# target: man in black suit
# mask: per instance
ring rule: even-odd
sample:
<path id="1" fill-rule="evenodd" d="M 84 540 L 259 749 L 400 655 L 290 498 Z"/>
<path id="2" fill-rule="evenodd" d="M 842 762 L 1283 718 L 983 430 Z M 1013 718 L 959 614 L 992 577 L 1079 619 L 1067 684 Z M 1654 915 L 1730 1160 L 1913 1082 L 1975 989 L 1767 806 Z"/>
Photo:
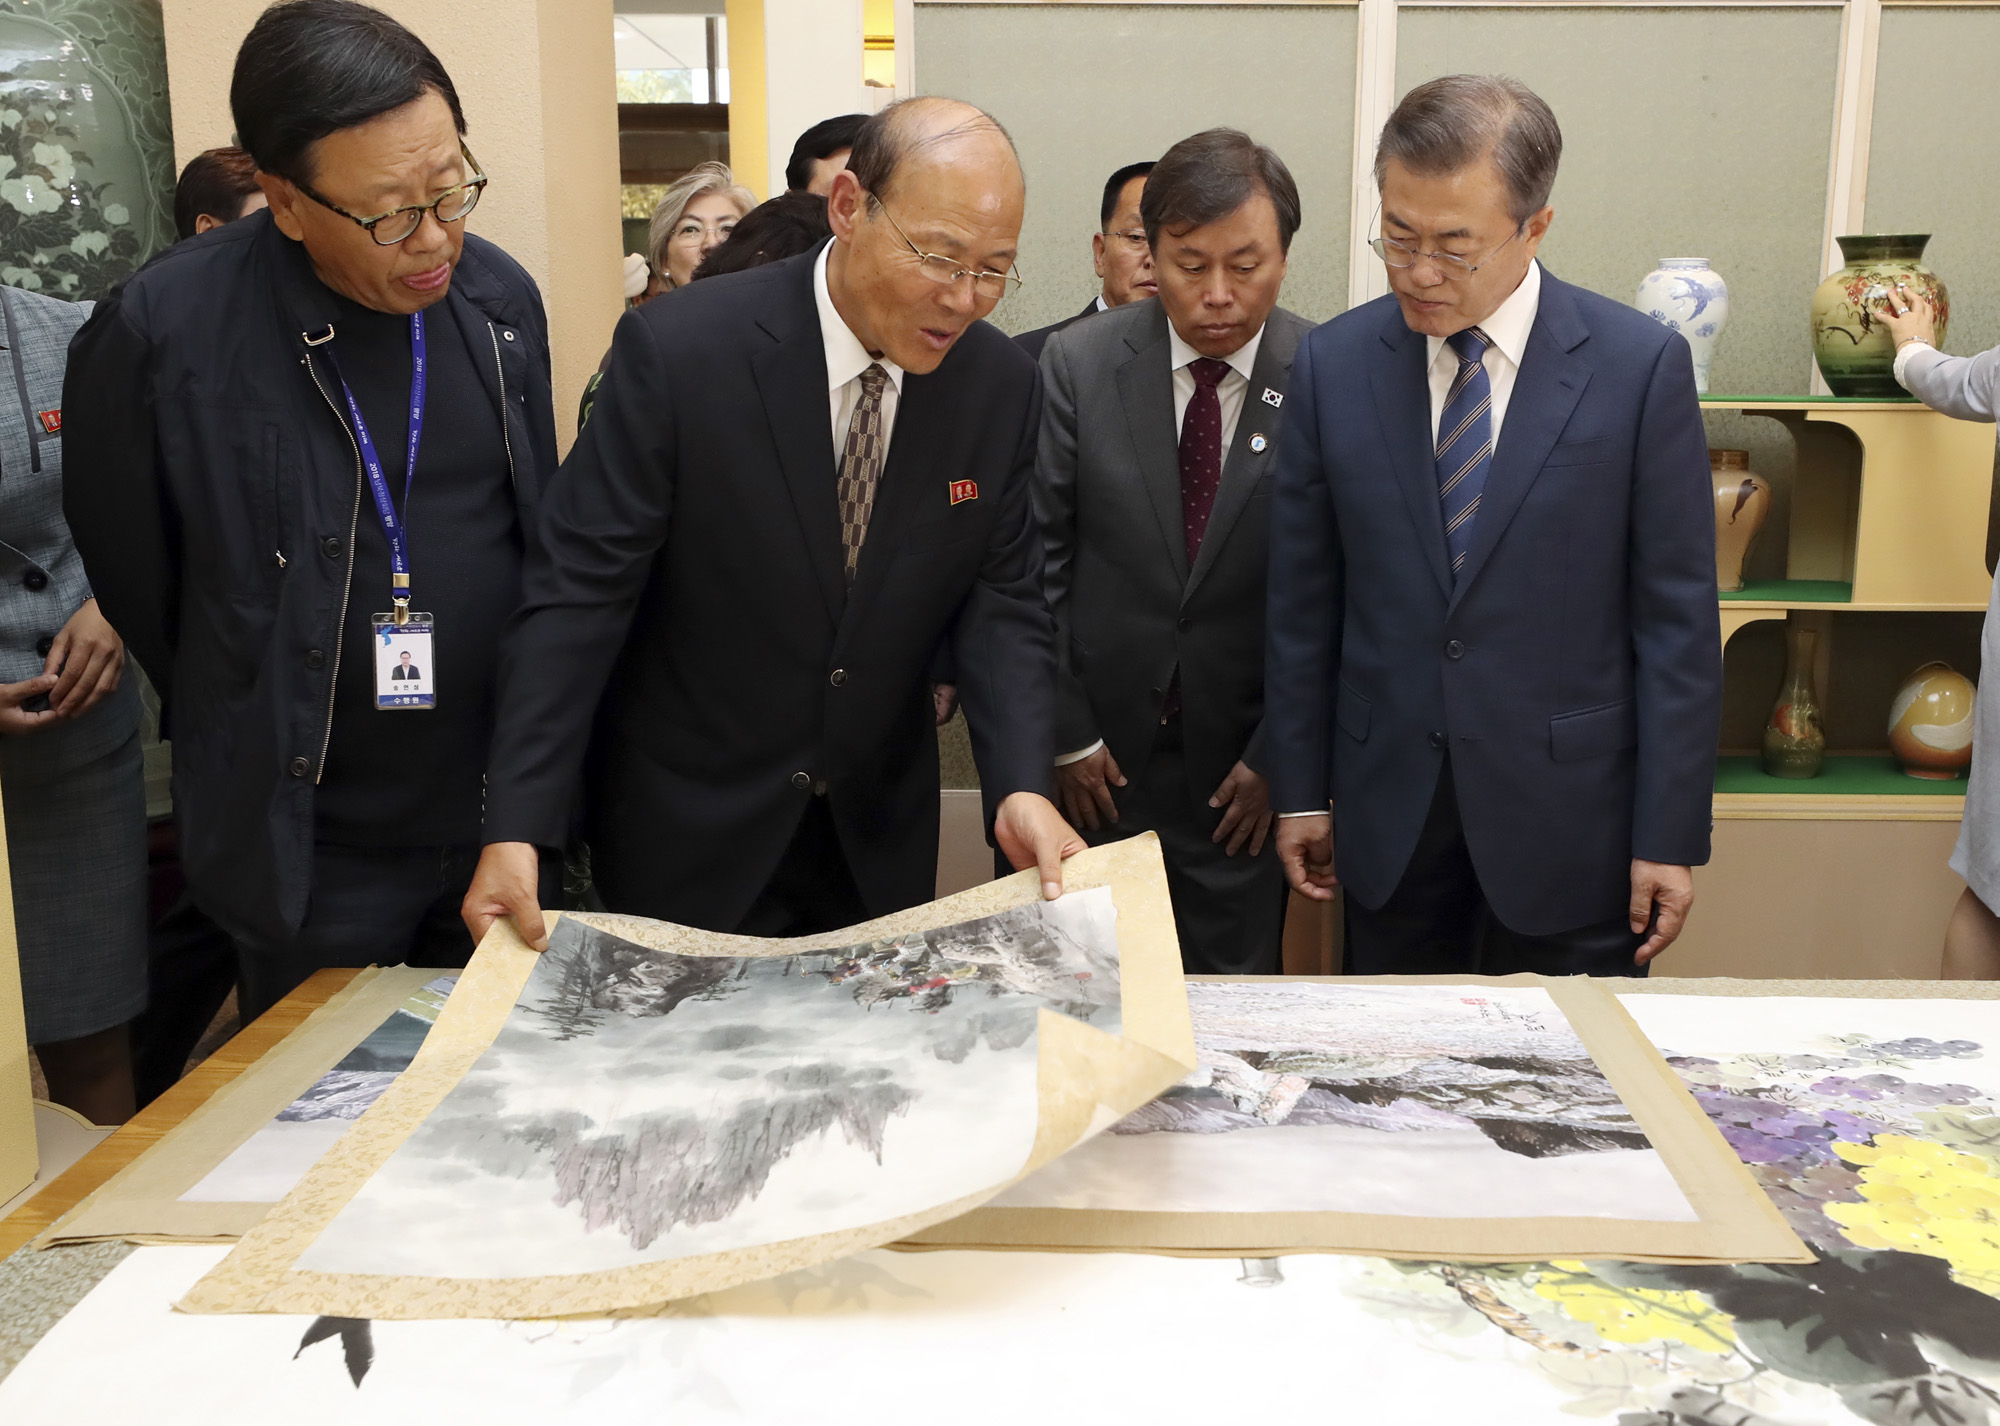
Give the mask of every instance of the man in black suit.
<path id="1" fill-rule="evenodd" d="M 399 664 L 392 670 L 391 677 L 392 681 L 412 681 L 421 679 L 421 672 L 411 661 L 411 655 L 406 650 L 400 654 Z"/>
<path id="2" fill-rule="evenodd" d="M 1060 895 L 1060 859 L 1084 847 L 1051 803 L 1054 651 L 1030 491 L 1041 394 L 1032 362 L 983 318 L 1011 285 L 1025 190 L 1011 141 L 989 117 L 957 101 L 921 97 L 889 107 L 865 125 L 828 201 L 834 239 L 814 253 L 700 283 L 622 318 L 594 413 L 554 485 L 506 649 L 482 862 L 464 909 L 475 937 L 505 913 L 541 945 L 535 850 L 565 841 L 585 752 L 584 817 L 597 887 L 608 907 L 711 929 L 784 937 L 834 929 L 930 899 L 938 841 L 938 779 L 927 659 L 950 633 L 993 838 L 1017 868 L 1039 865 L 1045 895 Z"/>
<path id="3" fill-rule="evenodd" d="M 1057 783 L 1065 814 L 1096 843 L 1153 829 L 1162 838 L 1184 965 L 1193 974 L 1275 973 L 1279 968 L 1286 880 L 1274 854 L 1263 855 L 1271 819 L 1263 753 L 1263 656 L 1269 489 L 1292 353 L 1311 324 L 1276 306 L 1300 212 L 1297 188 L 1279 157 L 1234 129 L 1202 132 L 1171 147 L 1147 180 L 1141 216 L 1159 271 L 1158 302 L 1129 305 L 1054 336 L 1042 355 L 1046 400 L 1036 476 L 1050 599 L 1058 624 Z"/>
<path id="4" fill-rule="evenodd" d="M 1094 269 L 1100 280 L 1100 294 L 1082 311 L 1062 321 L 1018 335 L 1015 340 L 1038 360 L 1049 337 L 1084 318 L 1151 297 L 1157 292 L 1152 253 L 1141 218 L 1141 199 L 1155 162 L 1147 161 L 1125 165 L 1112 174 L 1104 187 L 1100 215 L 1100 229 L 1092 238 Z"/>
<path id="5" fill-rule="evenodd" d="M 1513 80 L 1455 75 L 1413 89 L 1386 123 L 1376 154 L 1384 259 L 1392 293 L 1314 331 L 1297 353 L 1272 512 L 1267 723 L 1280 856 L 1295 887 L 1322 900 L 1332 895 L 1336 847 L 1346 892 L 1349 971 L 1635 974 L 1677 937 L 1693 900 L 1691 866 L 1707 861 L 1721 683 L 1711 492 L 1690 352 L 1684 338 L 1626 306 L 1558 281 L 1534 261 L 1547 227 L 1562 135 L 1546 103 Z"/>

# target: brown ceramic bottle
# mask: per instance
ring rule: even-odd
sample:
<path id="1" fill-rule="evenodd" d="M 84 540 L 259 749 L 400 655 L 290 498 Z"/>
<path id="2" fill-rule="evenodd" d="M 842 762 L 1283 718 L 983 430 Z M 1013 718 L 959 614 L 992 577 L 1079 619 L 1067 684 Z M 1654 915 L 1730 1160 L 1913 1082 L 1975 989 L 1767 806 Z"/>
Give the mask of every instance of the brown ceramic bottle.
<path id="1" fill-rule="evenodd" d="M 1816 629 L 1788 628 L 1788 657 L 1785 678 L 1763 737 L 1762 758 L 1765 771 L 1773 777 L 1808 780 L 1819 773 L 1824 756 L 1825 738 L 1821 713 L 1813 683 L 1813 666 L 1817 640 Z"/>

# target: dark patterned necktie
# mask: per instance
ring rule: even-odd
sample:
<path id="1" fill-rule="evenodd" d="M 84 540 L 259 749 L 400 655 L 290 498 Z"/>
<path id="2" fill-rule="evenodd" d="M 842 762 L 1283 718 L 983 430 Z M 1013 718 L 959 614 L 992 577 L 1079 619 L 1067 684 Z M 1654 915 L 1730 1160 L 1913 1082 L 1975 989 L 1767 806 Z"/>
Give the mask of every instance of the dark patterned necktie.
<path id="1" fill-rule="evenodd" d="M 882 397 L 888 374 L 880 364 L 872 364 L 860 374 L 862 392 L 850 419 L 837 485 L 846 578 L 851 585 L 869 523 L 883 465 L 885 446 Z"/>
<path id="2" fill-rule="evenodd" d="M 1219 487 L 1222 464 L 1222 416 L 1217 385 L 1230 370 L 1228 364 L 1218 359 L 1198 358 L 1188 364 L 1196 385 L 1184 413 L 1179 445 L 1179 464 L 1186 555 L 1191 568 L 1202 542 Z"/>
<path id="3" fill-rule="evenodd" d="M 1475 326 L 1446 338 L 1460 363 L 1439 421 L 1435 460 L 1438 485 L 1451 568 L 1456 581 L 1467 558 L 1480 501 L 1492 460 L 1490 383 L 1482 359 L 1492 341 Z"/>

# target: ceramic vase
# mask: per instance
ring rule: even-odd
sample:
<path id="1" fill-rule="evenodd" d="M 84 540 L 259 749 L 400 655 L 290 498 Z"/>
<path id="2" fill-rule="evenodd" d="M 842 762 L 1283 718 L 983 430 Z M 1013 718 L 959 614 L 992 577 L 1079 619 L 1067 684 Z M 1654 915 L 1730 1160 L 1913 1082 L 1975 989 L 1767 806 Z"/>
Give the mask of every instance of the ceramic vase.
<path id="1" fill-rule="evenodd" d="M 1817 630 L 1792 627 L 1787 630 L 1788 650 L 1786 673 L 1762 741 L 1762 760 L 1766 773 L 1777 778 L 1808 779 L 1818 775 L 1824 757 L 1825 739 L 1821 712 L 1813 682 L 1813 667 L 1817 641 Z"/>
<path id="2" fill-rule="evenodd" d="M 1715 502 L 1717 585 L 1719 592 L 1739 592 L 1745 587 L 1743 568 L 1769 513 L 1772 488 L 1766 479 L 1750 471 L 1747 451 L 1728 449 L 1709 450 Z"/>
<path id="3" fill-rule="evenodd" d="M 1661 258 L 1658 267 L 1641 281 L 1635 303 L 1638 309 L 1684 336 L 1692 350 L 1697 393 L 1709 391 L 1709 375 L 1715 347 L 1729 312 L 1729 292 L 1722 276 L 1711 269 L 1706 258 Z"/>
<path id="4" fill-rule="evenodd" d="M 1943 662 L 1931 662 L 1915 670 L 1896 693 L 1888 716 L 1888 743 L 1907 777 L 1935 780 L 1955 779 L 1969 766 L 1972 754 L 1976 692 L 1973 682 Z"/>
<path id="5" fill-rule="evenodd" d="M 1813 294 L 1811 324 L 1815 359 L 1830 391 L 1836 396 L 1906 398 L 1908 394 L 1893 380 L 1894 342 L 1881 320 L 1880 303 L 1900 282 L 1928 300 L 1935 310 L 1937 344 L 1942 350 L 1950 314 L 1947 287 L 1920 260 L 1930 234 L 1845 236 L 1836 238 L 1847 264 L 1825 280 Z"/>

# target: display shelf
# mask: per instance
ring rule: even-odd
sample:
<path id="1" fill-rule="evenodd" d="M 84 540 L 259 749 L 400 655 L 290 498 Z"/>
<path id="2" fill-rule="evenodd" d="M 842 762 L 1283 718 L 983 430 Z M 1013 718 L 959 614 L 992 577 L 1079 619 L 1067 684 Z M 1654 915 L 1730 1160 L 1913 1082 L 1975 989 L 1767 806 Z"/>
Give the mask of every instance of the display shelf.
<path id="1" fill-rule="evenodd" d="M 1852 604 L 1852 582 L 1829 580 L 1781 579 L 1748 581 L 1742 590 L 1720 592 L 1717 598 L 1724 603 L 1757 605 L 1774 608 L 1809 607 L 1826 604 Z"/>
<path id="2" fill-rule="evenodd" d="M 1894 398 L 1784 395 L 1746 395 L 1712 394 L 1699 397 L 1701 405 L 1708 408 L 1745 410 L 1761 408 L 1785 409 L 1830 407 L 1852 409 L 1906 409 L 1920 405 L 1915 398 L 1907 396 Z"/>
<path id="3" fill-rule="evenodd" d="M 1783 779 L 1767 775 L 1756 755 L 1722 755 L 1717 758 L 1714 809 L 1716 818 L 1733 820 L 1896 821 L 1957 821 L 1962 817 L 1966 782 L 1963 777 L 1947 781 L 1931 781 L 1904 776 L 1894 758 L 1884 754 L 1829 754 L 1817 778 Z"/>

